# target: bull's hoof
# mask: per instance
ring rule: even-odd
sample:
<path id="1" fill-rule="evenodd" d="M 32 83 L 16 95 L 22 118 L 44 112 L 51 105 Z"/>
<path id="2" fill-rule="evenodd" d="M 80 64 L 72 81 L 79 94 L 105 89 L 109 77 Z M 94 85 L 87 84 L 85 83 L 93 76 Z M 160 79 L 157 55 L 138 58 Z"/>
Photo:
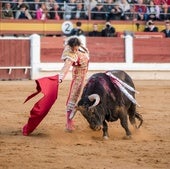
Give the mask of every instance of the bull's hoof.
<path id="1" fill-rule="evenodd" d="M 108 140 L 110 138 L 107 136 L 103 136 L 104 141 L 105 140 Z"/>
<path id="2" fill-rule="evenodd" d="M 124 140 L 128 140 L 132 139 L 132 136 L 131 135 L 127 135 L 123 137 Z"/>

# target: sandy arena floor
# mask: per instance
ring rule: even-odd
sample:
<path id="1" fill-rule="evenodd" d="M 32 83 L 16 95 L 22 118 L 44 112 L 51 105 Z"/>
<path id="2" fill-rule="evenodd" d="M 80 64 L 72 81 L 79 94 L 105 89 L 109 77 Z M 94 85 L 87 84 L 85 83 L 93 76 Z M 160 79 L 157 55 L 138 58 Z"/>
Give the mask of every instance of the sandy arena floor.
<path id="1" fill-rule="evenodd" d="M 67 96 L 70 81 L 63 82 L 60 86 L 58 99 L 46 117 L 34 132 L 28 137 L 22 136 L 21 130 L 22 126 L 26 123 L 29 115 L 29 112 L 39 97 L 34 98 L 25 104 L 23 104 L 26 97 L 35 91 L 35 81 L 0 81 L 0 107 L 1 111 L 0 116 L 0 169 L 166 169 L 170 168 L 170 85 L 170 81 L 135 81 L 136 89 L 141 92 L 136 97 L 141 107 L 137 110 L 143 115 L 144 121 L 143 125 L 137 132 L 130 126 L 133 135 L 132 139 L 128 140 L 122 139 L 125 135 L 124 129 L 120 125 L 119 121 L 113 123 L 109 123 L 109 131 L 110 137 L 107 141 L 102 139 L 102 131 L 95 132 L 90 129 L 87 122 L 80 113 L 77 113 L 74 120 L 75 121 L 76 129 L 73 133 L 67 133 L 64 131 L 65 125 L 65 103 Z"/>

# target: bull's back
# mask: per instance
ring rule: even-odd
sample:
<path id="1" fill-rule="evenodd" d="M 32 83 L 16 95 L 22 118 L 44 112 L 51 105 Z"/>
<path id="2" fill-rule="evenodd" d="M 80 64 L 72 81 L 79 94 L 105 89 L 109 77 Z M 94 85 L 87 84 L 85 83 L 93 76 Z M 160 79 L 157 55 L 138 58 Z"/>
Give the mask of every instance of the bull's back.
<path id="1" fill-rule="evenodd" d="M 111 70 L 110 72 L 115 76 L 124 82 L 133 87 L 134 87 L 134 84 L 132 79 L 131 78 L 125 71 L 121 70 Z"/>

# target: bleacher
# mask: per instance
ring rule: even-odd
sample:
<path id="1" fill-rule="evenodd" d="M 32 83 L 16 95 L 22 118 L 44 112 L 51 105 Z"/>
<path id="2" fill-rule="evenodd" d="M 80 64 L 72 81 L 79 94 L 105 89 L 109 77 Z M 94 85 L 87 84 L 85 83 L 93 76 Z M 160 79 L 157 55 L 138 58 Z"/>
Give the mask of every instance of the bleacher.
<path id="1" fill-rule="evenodd" d="M 44 36 L 61 36 L 63 35 L 62 26 L 64 22 L 67 22 L 64 19 L 58 20 L 51 19 L 45 20 L 30 19 L 32 20 L 24 19 L 13 19 L 11 20 L 7 19 L 3 19 L 0 15 L 0 35 L 3 36 L 9 35 L 9 36 L 13 35 L 18 36 L 28 36 L 35 33 Z M 115 27 L 117 34 L 118 35 L 116 36 L 123 37 L 124 32 L 127 31 L 132 32 L 137 35 L 136 37 L 143 37 L 141 36 L 137 36 L 142 32 L 143 32 L 145 25 L 146 21 L 134 20 L 111 20 L 111 23 L 113 27 Z M 100 31 L 102 30 L 104 26 L 106 21 L 104 20 L 93 20 L 90 18 L 81 20 L 82 24 L 82 28 L 85 33 L 86 36 L 90 30 L 91 32 L 93 28 L 93 24 L 97 22 L 99 30 Z M 155 21 L 155 25 L 159 28 L 159 32 L 164 29 L 164 21 Z M 72 20 L 68 20 L 74 25 L 78 21 L 74 19 L 70 19 Z M 0 11 L 2 11 L 2 3 L 6 1 L 1 1 L 0 4 Z M 158 34 L 158 37 L 162 37 L 162 33 L 155 33 Z M 156 37 L 156 34 L 152 36 Z"/>

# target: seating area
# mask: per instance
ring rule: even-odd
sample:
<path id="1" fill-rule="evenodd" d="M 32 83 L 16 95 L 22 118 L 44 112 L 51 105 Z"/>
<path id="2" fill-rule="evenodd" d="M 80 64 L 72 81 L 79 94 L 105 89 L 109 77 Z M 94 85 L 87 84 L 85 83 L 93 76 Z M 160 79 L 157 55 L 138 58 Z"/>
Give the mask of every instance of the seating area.
<path id="1" fill-rule="evenodd" d="M 1 19 L 26 19 L 30 20 L 32 19 L 43 20 L 50 19 L 59 20 L 76 20 L 74 19 L 81 20 L 140 20 L 147 21 L 151 19 L 156 21 L 162 21 L 170 19 L 169 1 L 145 0 L 90 0 L 92 1 L 86 0 L 39 0 L 9 0 L 5 1 L 2 0 L 0 3 Z"/>
<path id="2" fill-rule="evenodd" d="M 87 36 L 89 32 L 93 30 L 93 25 L 96 24 L 98 25 L 98 30 L 101 31 L 105 26 L 106 20 L 109 20 L 111 24 L 116 30 L 118 36 L 126 31 L 135 32 L 143 32 L 147 22 L 150 18 L 151 20 L 150 15 L 147 9 L 151 8 L 159 8 L 159 14 L 153 14 L 157 17 L 152 19 L 158 28 L 158 32 L 160 32 L 164 29 L 165 25 L 164 21 L 170 18 L 170 7 L 168 3 L 166 13 L 162 5 L 158 4 L 150 4 L 150 0 L 138 0 L 134 1 L 122 0 L 94 0 L 90 1 L 78 0 L 68 0 L 64 1 L 58 0 L 20 0 L 16 1 L 10 0 L 8 1 L 0 1 L 0 36 L 7 35 L 28 36 L 34 33 L 39 34 L 43 36 L 63 36 L 62 26 L 64 22 L 71 22 L 75 26 L 76 22 L 78 21 L 82 22 L 82 29 Z M 143 17 L 141 19 L 141 15 L 137 9 L 142 6 L 146 7 L 143 13 Z M 121 11 L 113 15 L 113 11 L 118 5 Z M 126 4 L 128 9 L 127 11 L 123 11 L 124 4 Z M 43 12 L 40 15 L 39 11 Z M 41 6 L 44 5 L 44 7 Z"/>

